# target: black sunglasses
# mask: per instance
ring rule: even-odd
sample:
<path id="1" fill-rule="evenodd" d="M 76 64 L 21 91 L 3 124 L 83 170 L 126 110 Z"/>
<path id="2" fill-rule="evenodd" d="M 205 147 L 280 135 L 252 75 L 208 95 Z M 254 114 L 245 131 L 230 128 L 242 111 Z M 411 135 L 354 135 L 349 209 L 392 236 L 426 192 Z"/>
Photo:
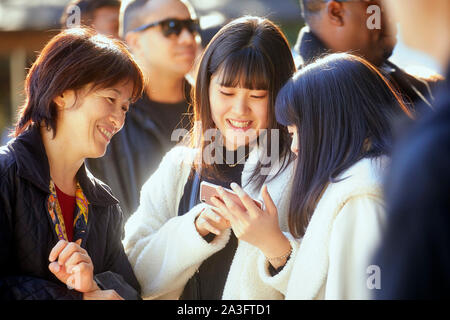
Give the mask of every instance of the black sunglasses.
<path id="1" fill-rule="evenodd" d="M 160 25 L 162 32 L 165 37 L 169 37 L 173 34 L 179 36 L 183 29 L 185 28 L 192 34 L 199 33 L 199 23 L 198 19 L 189 19 L 183 20 L 171 18 L 143 25 L 131 31 L 137 32 L 146 30 L 146 29 Z"/>

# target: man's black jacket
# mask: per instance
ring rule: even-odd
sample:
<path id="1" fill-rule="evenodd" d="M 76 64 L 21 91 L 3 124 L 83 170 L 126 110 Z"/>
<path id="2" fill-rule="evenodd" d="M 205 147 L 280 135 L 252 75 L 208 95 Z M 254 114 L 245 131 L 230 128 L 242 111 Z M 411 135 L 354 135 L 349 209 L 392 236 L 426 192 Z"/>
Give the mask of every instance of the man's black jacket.
<path id="1" fill-rule="evenodd" d="M 0 300 L 31 299 L 82 299 L 82 294 L 74 290 L 70 290 L 55 277 L 48 269 L 50 252 L 58 240 L 47 210 L 47 201 L 49 194 L 50 174 L 48 160 L 38 127 L 32 127 L 6 146 L 0 148 Z M 83 165 L 77 173 L 77 179 L 89 203 L 88 222 L 86 240 L 81 246 L 87 251 L 93 262 L 95 279 L 102 289 L 115 289 L 122 297 L 130 299 L 139 299 L 140 288 L 121 244 L 121 236 L 123 232 L 123 217 L 117 200 L 112 196 L 109 188 L 90 174 Z"/>
<path id="2" fill-rule="evenodd" d="M 390 61 L 386 60 L 383 65 L 379 67 L 380 70 L 383 74 L 394 86 L 400 93 L 407 104 L 409 104 L 411 109 L 421 114 L 428 111 L 432 104 L 433 98 L 432 90 L 435 86 L 430 87 L 430 84 L 426 81 L 413 76 L 405 72 Z M 301 60 L 296 62 L 298 68 L 310 63 L 322 56 L 331 53 L 322 42 L 308 27 L 304 27 L 300 32 L 294 50 L 299 55 Z"/>

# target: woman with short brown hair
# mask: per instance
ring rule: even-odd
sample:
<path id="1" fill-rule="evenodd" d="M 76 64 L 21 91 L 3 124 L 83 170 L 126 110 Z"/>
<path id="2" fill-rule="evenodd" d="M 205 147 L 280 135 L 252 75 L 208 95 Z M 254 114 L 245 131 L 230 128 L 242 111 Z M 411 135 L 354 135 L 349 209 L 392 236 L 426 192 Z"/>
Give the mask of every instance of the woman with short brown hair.
<path id="1" fill-rule="evenodd" d="M 21 110 L 12 141 L 0 149 L 0 298 L 9 299 L 138 299 L 140 289 L 123 249 L 120 236 L 122 232 L 122 212 L 109 187 L 93 177 L 83 164 L 85 159 L 103 156 L 113 135 L 122 128 L 129 105 L 140 96 L 143 85 L 142 73 L 125 47 L 121 42 L 97 34 L 87 29 L 76 28 L 61 32 L 47 44 L 29 71 L 25 84 L 26 100 Z"/>

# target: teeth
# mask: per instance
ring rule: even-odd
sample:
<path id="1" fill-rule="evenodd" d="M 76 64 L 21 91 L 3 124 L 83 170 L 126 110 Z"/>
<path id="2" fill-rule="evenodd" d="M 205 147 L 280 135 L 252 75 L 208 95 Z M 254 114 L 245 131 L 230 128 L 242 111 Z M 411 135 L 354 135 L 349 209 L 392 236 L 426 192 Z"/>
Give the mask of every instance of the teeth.
<path id="1" fill-rule="evenodd" d="M 112 138 L 112 133 L 111 133 L 103 128 L 99 127 L 99 129 L 103 134 L 107 136 L 109 140 Z"/>
<path id="2" fill-rule="evenodd" d="M 245 128 L 249 126 L 251 122 L 252 121 L 236 121 L 229 119 L 228 119 L 231 124 L 235 127 L 241 128 Z"/>

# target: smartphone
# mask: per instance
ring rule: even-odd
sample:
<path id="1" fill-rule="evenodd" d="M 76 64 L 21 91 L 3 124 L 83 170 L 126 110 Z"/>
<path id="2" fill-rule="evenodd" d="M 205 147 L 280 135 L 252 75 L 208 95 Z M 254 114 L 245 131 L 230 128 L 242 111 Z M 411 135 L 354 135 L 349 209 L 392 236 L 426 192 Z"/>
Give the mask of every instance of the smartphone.
<path id="1" fill-rule="evenodd" d="M 210 205 L 214 206 L 210 199 L 211 197 L 215 196 L 220 199 L 222 199 L 217 190 L 220 186 L 213 184 L 208 182 L 202 181 L 200 185 L 200 201 Z M 231 200 L 235 202 L 239 206 L 240 206 L 242 210 L 246 210 L 245 206 L 244 206 L 239 197 L 235 192 L 227 188 L 223 188 Z M 258 207 L 263 211 L 263 204 L 261 201 L 253 199 L 253 200 Z"/>

